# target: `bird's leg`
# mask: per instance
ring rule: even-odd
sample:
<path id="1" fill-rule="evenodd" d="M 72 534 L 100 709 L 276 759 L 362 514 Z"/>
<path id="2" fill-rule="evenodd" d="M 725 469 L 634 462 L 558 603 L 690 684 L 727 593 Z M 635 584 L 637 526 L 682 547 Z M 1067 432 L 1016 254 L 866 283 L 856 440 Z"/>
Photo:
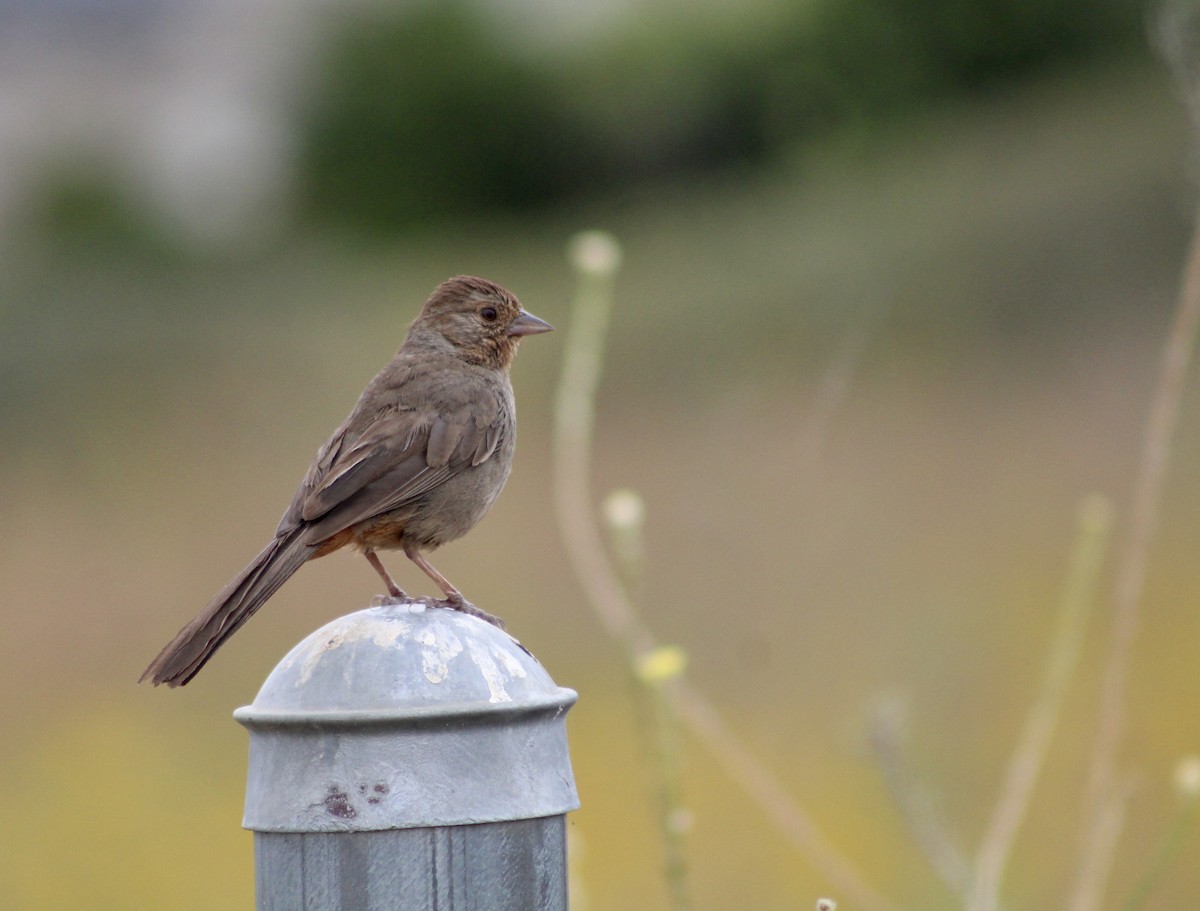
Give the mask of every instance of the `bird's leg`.
<path id="1" fill-rule="evenodd" d="M 506 628 L 502 620 L 477 607 L 465 599 L 459 590 L 454 586 L 418 551 L 414 548 L 407 546 L 404 549 L 407 556 L 441 588 L 446 595 L 446 599 L 437 604 L 480 618 L 502 630 Z"/>
<path id="2" fill-rule="evenodd" d="M 457 604 L 465 603 L 465 599 L 459 590 L 434 567 L 415 548 L 405 547 L 405 554 L 445 592 L 447 602 Z"/>
<path id="3" fill-rule="evenodd" d="M 366 559 L 382 578 L 386 586 L 389 596 L 389 603 L 405 603 L 411 601 L 410 597 L 396 584 L 373 549 L 365 549 L 363 553 Z"/>

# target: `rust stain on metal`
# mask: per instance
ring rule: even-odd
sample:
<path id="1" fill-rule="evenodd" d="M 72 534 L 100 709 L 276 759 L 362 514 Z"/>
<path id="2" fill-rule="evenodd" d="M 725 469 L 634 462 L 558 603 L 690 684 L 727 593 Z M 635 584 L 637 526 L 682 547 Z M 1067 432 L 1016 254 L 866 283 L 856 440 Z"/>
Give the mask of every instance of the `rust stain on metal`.
<path id="1" fill-rule="evenodd" d="M 329 785 L 329 792 L 323 802 L 328 813 L 333 816 L 344 819 L 352 819 L 356 817 L 357 813 L 354 806 L 350 804 L 348 795 L 335 785 Z"/>

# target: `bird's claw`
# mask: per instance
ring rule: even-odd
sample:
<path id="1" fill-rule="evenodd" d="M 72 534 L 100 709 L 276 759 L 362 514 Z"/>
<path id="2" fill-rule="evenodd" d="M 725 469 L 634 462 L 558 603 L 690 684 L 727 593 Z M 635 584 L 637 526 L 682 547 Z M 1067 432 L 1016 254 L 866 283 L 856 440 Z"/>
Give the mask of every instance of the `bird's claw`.
<path id="1" fill-rule="evenodd" d="M 458 593 L 457 597 L 452 595 L 443 600 L 437 600 L 433 602 L 433 606 L 452 609 L 485 621 L 501 630 L 506 632 L 506 625 L 501 619 L 481 609 L 465 599 L 462 595 Z"/>
<path id="2" fill-rule="evenodd" d="M 405 605 L 414 603 L 414 599 L 403 593 L 396 595 L 392 594 L 384 595 L 377 595 L 373 598 L 371 603 L 373 607 Z"/>

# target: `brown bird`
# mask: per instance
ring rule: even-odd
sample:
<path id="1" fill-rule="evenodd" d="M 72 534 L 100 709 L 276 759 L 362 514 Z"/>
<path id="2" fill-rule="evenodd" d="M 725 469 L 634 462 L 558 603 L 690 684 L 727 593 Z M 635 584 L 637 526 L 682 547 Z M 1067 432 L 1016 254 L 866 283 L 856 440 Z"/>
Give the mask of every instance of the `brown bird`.
<path id="1" fill-rule="evenodd" d="M 515 403 L 508 372 L 521 338 L 553 329 L 548 323 L 524 311 L 516 297 L 493 281 L 461 275 L 441 283 L 426 302 L 395 356 L 368 385 L 350 415 L 321 447 L 270 542 L 157 656 L 139 679 L 176 686 L 187 684 L 222 644 L 264 604 L 303 563 L 352 544 L 359 549 L 382 578 L 392 601 L 409 600 L 382 565 L 376 550 L 400 549 L 439 586 L 446 598 L 434 604 L 467 612 L 502 626 L 498 620 L 471 604 L 421 553 L 463 536 L 488 512 L 509 475 L 515 440 Z"/>

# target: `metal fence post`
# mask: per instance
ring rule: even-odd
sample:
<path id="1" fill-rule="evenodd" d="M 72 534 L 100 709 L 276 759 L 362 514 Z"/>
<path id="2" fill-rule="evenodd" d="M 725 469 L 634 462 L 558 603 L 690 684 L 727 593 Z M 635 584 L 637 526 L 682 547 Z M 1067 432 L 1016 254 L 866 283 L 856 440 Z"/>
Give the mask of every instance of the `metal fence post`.
<path id="1" fill-rule="evenodd" d="M 244 826 L 255 832 L 256 908 L 261 911 L 562 911 L 567 908 L 565 813 L 579 806 L 567 749 L 564 717 L 577 693 L 557 686 L 538 662 L 507 634 L 480 620 L 453 611 L 400 605 L 371 608 L 334 620 L 298 644 L 271 673 L 252 704 L 233 713 L 251 734 Z"/>

